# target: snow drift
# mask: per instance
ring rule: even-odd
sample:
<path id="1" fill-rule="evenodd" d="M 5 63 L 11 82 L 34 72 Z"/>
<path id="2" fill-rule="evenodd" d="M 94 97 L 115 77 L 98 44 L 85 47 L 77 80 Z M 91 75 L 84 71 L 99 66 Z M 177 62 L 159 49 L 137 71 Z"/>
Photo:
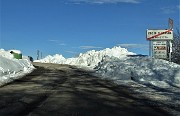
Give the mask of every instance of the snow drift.
<path id="1" fill-rule="evenodd" d="M 49 63 L 67 64 L 71 65 L 82 66 L 94 68 L 103 58 L 103 57 L 107 56 L 112 57 L 112 56 L 120 59 L 126 57 L 128 55 L 132 55 L 136 53 L 129 52 L 127 49 L 119 47 L 113 47 L 112 49 L 108 48 L 107 48 L 103 50 L 98 51 L 92 50 L 87 52 L 83 54 L 84 53 L 80 53 L 80 55 L 76 58 L 70 58 L 66 59 L 61 55 L 55 54 L 57 55 L 52 56 L 48 56 L 43 59 L 34 61 L 36 62 Z"/>
<path id="2" fill-rule="evenodd" d="M 9 51 L 6 51 L 2 49 L 0 49 L 0 86 L 4 84 L 12 81 L 25 75 L 26 74 L 31 72 L 34 68 L 30 61 L 27 59 L 19 59 L 21 60 L 14 59 L 12 53 L 11 55 Z"/>
<path id="3" fill-rule="evenodd" d="M 56 54 L 53 56 L 49 55 L 47 56 L 43 59 L 39 60 L 35 60 L 34 62 L 39 62 L 46 63 L 50 63 L 63 64 L 64 63 L 66 59 L 61 55 L 57 54 Z"/>
<path id="4" fill-rule="evenodd" d="M 131 58 L 127 57 L 123 59 L 119 59 L 110 57 L 104 57 L 104 58 L 98 65 L 95 69 L 97 69 L 97 73 L 98 73 L 104 78 L 106 78 L 114 80 L 132 80 L 140 83 L 147 84 L 145 85 L 150 84 L 154 86 L 161 87 L 177 86 L 180 87 L 180 65 L 174 63 L 159 59 L 155 59 L 146 57 L 141 57 Z"/>
<path id="5" fill-rule="evenodd" d="M 54 63 L 74 65 L 82 67 L 88 67 L 92 69 L 95 68 L 97 71 L 98 76 L 100 76 L 104 78 L 115 80 L 131 80 L 135 81 L 139 83 L 148 84 L 150 84 L 154 86 L 161 87 L 166 88 L 164 87 L 175 86 L 180 87 L 180 65 L 170 62 L 164 60 L 149 58 L 151 57 L 126 57 L 129 55 L 135 55 L 135 53 L 129 52 L 127 49 L 119 47 L 114 47 L 111 49 L 107 48 L 103 50 L 97 51 L 93 50 L 87 52 L 83 54 L 82 53 L 76 58 L 71 58 L 65 59 L 62 55 L 48 56 L 47 57 L 36 62 Z"/>

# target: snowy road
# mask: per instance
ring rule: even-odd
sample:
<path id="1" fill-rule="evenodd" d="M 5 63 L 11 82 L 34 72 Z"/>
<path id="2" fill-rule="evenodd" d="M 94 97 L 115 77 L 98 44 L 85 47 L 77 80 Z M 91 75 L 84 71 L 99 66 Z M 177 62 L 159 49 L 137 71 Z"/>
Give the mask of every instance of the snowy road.
<path id="1" fill-rule="evenodd" d="M 30 74 L 23 78 L 4 86 L 0 88 L 0 116 L 5 116 L 9 115 L 18 116 L 22 115 L 37 116 L 47 116 L 45 115 L 58 116 L 128 116 L 161 116 L 170 115 L 162 108 L 163 107 L 152 101 L 148 102 L 148 98 L 141 97 L 129 87 L 122 85 L 117 85 L 110 81 L 104 80 L 90 75 L 90 72 L 75 68 L 76 67 L 66 65 L 50 64 L 44 64 L 36 63 L 36 70 Z M 149 103 L 154 105 L 147 104 Z"/>

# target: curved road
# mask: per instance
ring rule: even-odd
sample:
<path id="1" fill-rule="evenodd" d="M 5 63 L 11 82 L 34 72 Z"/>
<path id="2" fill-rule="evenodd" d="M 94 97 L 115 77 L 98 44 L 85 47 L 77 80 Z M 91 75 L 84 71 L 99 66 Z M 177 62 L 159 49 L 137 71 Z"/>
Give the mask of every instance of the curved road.
<path id="1" fill-rule="evenodd" d="M 36 69 L 30 74 L 22 78 L 4 86 L 0 88 L 0 116 L 56 116 L 165 116 L 169 114 L 164 111 L 159 107 L 153 107 L 149 105 L 144 102 L 145 98 L 138 98 L 133 96 L 135 96 L 130 88 L 121 85 L 117 85 L 110 81 L 101 79 L 93 76 L 87 71 L 71 66 L 65 65 L 50 64 L 46 64 L 34 63 Z"/>

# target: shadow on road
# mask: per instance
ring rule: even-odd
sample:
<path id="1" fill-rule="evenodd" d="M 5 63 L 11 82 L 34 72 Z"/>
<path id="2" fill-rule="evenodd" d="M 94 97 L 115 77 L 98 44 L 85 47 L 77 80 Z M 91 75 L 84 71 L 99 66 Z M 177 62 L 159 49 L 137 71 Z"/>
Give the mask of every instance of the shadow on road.
<path id="1" fill-rule="evenodd" d="M 139 98 L 131 89 L 126 86 L 117 85 L 110 81 L 98 78 L 91 75 L 87 72 L 76 68 L 72 66 L 64 65 L 42 64 L 36 64 L 36 70 L 23 78 L 17 80 L 0 88 L 0 115 L 3 116 L 11 115 L 16 116 L 22 115 L 37 116 L 164 116 L 169 114 L 163 110 L 160 106 L 152 106 L 143 101 L 149 100 L 145 98 Z"/>

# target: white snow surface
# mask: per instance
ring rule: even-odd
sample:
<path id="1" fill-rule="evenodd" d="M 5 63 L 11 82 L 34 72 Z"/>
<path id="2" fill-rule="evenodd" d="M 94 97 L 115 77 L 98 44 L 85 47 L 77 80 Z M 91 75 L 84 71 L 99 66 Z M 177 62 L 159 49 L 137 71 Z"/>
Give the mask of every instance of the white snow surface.
<path id="1" fill-rule="evenodd" d="M 114 47 L 111 49 L 107 48 L 107 49 L 96 51 L 95 50 L 89 51 L 83 54 L 81 53 L 78 57 L 74 58 L 70 58 L 66 59 L 61 55 L 57 54 L 53 56 L 49 55 L 43 59 L 34 61 L 36 62 L 49 63 L 65 64 L 74 65 L 82 67 L 87 67 L 96 71 L 93 74 L 104 79 L 114 80 L 113 82 L 127 87 L 128 88 L 132 89 L 132 94 L 135 98 L 140 96 L 142 98 L 147 98 L 151 100 L 147 104 L 157 104 L 157 106 L 162 106 L 163 109 L 168 111 L 171 114 L 175 116 L 179 116 L 180 112 L 179 110 L 180 104 L 180 65 L 170 62 L 164 60 L 147 57 L 127 57 L 127 55 L 136 55 L 134 53 L 127 51 L 127 49 L 119 47 Z M 0 85 L 11 81 L 32 71 L 34 67 L 32 65 L 29 61 L 24 59 L 22 60 L 13 59 L 13 57 L 10 53 L 5 51 L 2 48 L 0 51 Z"/>
<path id="2" fill-rule="evenodd" d="M 63 64 L 64 63 L 66 59 L 65 59 L 62 55 L 56 54 L 53 56 L 49 55 L 44 58 L 45 59 L 39 60 L 34 61 L 36 62 L 49 63 Z"/>
<path id="3" fill-rule="evenodd" d="M 66 59 L 61 55 L 48 56 L 43 59 L 34 62 L 52 63 L 65 64 L 74 65 L 82 67 L 87 67 L 92 69 L 95 68 L 97 73 L 98 74 L 104 78 L 106 78 L 114 80 L 132 80 L 139 83 L 148 84 L 158 87 L 166 88 L 172 86 L 180 87 L 180 65 L 174 63 L 159 59 L 155 59 L 148 57 L 127 57 L 127 55 L 135 55 L 135 53 L 129 52 L 127 49 L 119 47 L 113 47 L 112 49 L 108 48 L 98 51 L 92 50 L 85 53 L 80 53 L 80 55 L 76 58 L 70 58 Z"/>
<path id="4" fill-rule="evenodd" d="M 159 59 L 155 59 L 147 57 L 137 57 L 131 58 L 133 57 L 127 57 L 123 59 L 121 59 L 110 57 L 104 57 L 102 61 L 95 68 L 100 75 L 105 78 L 109 78 L 113 80 L 131 80 L 144 84 L 148 85 L 149 84 L 157 87 L 166 88 L 170 86 L 175 86 L 180 87 L 180 65 L 174 63 Z"/>
<path id="5" fill-rule="evenodd" d="M 180 104 L 180 65 L 170 62 L 164 60 L 147 57 L 127 57 L 127 55 L 136 55 L 134 53 L 127 51 L 127 49 L 119 47 L 114 47 L 111 49 L 107 48 L 107 49 L 96 51 L 95 50 L 89 51 L 83 54 L 81 53 L 78 57 L 74 58 L 70 58 L 66 59 L 61 55 L 57 54 L 53 56 L 49 55 L 43 59 L 34 61 L 36 62 L 49 63 L 65 64 L 74 65 L 82 67 L 87 67 L 95 71 L 94 75 L 96 75 L 104 79 L 109 79 L 118 84 L 126 86 L 132 89 L 132 95 L 136 97 L 140 96 L 144 98 L 147 98 L 153 101 L 152 104 L 157 103 L 170 113 L 175 116 L 179 116 L 180 112 L 179 110 Z M 19 77 L 16 75 L 27 73 L 29 72 L 34 68 L 28 60 L 19 60 L 13 59 L 13 56 L 9 53 L 1 49 L 0 52 L 0 83 L 6 83 L 14 79 L 14 77 Z"/>
<path id="6" fill-rule="evenodd" d="M 21 54 L 21 51 L 19 50 L 9 50 L 9 52 L 13 51 L 14 53 Z"/>
<path id="7" fill-rule="evenodd" d="M 146 98 L 152 100 L 148 104 L 160 106 L 163 109 L 169 113 L 173 116 L 179 116 L 180 112 L 179 108 L 180 106 L 180 65 L 170 62 L 164 60 L 149 58 L 151 57 L 127 57 L 123 59 L 119 59 L 114 57 L 111 57 L 105 56 L 102 61 L 95 67 L 96 71 L 95 75 L 104 79 L 112 80 L 113 82 L 131 89 L 132 91 L 132 96 L 133 94 L 135 98 L 136 97 Z"/>
<path id="8" fill-rule="evenodd" d="M 51 56 L 50 55 L 46 57 L 45 58 L 40 60 L 36 60 L 35 62 L 50 63 L 66 64 L 86 67 L 93 68 L 98 65 L 98 64 L 103 58 L 104 57 L 106 56 L 113 57 L 111 56 L 121 59 L 125 57 L 127 56 L 125 55 L 132 55 L 136 53 L 129 52 L 127 49 L 119 47 L 118 47 L 114 46 L 116 47 L 111 48 L 113 49 L 107 48 L 103 50 L 98 51 L 92 50 L 87 52 L 83 54 L 84 53 L 80 53 L 80 55 L 76 58 L 69 58 L 65 59 L 62 55 L 55 54 L 57 55 Z"/>
<path id="9" fill-rule="evenodd" d="M 9 52 L 12 50 L 8 51 L 3 50 L 5 49 L 0 49 L 0 86 L 1 86 L 16 79 L 21 77 L 31 72 L 34 68 L 30 61 L 27 59 L 23 59 L 17 60 L 19 59 L 14 59 L 12 54 Z M 22 53 L 18 50 L 15 50 L 19 53 Z"/>

